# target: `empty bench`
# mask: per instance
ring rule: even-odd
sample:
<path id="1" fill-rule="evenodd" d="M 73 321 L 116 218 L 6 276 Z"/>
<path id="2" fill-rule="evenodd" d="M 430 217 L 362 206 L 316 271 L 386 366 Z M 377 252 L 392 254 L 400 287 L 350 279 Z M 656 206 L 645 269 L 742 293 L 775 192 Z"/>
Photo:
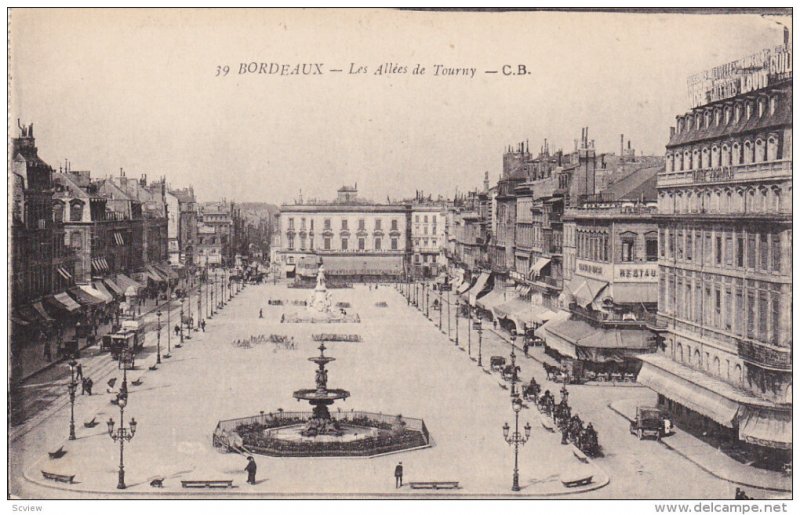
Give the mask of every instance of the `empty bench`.
<path id="1" fill-rule="evenodd" d="M 571 445 L 573 455 L 580 461 L 584 463 L 588 463 L 588 458 L 585 453 L 578 448 L 578 447 L 574 445 L 575 444 Z"/>
<path id="2" fill-rule="evenodd" d="M 182 480 L 181 483 L 183 488 L 232 488 L 233 484 L 233 480 Z"/>
<path id="3" fill-rule="evenodd" d="M 575 471 L 566 473 L 565 473 L 560 476 L 560 480 L 565 487 L 570 488 L 587 485 L 591 483 L 593 478 L 593 474 L 580 471 Z"/>
<path id="4" fill-rule="evenodd" d="M 455 489 L 459 488 L 459 481 L 417 481 L 415 482 L 409 482 L 410 488 L 415 489 L 432 489 L 436 490 L 441 489 Z"/>
<path id="5" fill-rule="evenodd" d="M 44 471 L 40 471 L 45 479 L 51 480 L 59 482 L 68 483 L 73 484 L 75 475 L 68 475 L 58 474 Z"/>

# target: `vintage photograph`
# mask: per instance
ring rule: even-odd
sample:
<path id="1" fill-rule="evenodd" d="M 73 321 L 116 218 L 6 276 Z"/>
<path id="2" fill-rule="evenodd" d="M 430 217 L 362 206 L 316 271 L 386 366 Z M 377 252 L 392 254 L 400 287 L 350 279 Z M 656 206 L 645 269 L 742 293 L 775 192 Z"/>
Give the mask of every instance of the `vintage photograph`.
<path id="1" fill-rule="evenodd" d="M 466 499 L 589 500 L 684 500 L 688 511 L 706 511 L 702 502 L 767 502 L 778 513 L 792 497 L 792 8 L 615 9 L 13 9 L 8 10 L 8 323 L 7 499 L 20 500 Z"/>

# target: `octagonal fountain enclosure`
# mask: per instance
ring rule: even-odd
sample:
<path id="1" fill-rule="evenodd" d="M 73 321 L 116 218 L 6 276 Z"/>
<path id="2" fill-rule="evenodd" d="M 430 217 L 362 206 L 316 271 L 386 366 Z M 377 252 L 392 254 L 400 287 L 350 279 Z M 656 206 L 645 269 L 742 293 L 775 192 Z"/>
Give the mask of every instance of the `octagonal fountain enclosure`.
<path id="1" fill-rule="evenodd" d="M 323 342 L 319 347 L 320 355 L 308 359 L 317 365 L 315 379 L 316 387 L 296 390 L 292 395 L 298 402 L 305 401 L 311 405 L 313 410 L 288 412 L 280 410 L 251 417 L 220 421 L 215 430 L 213 440 L 214 446 L 225 451 L 246 452 L 281 457 L 364 457 L 429 447 L 432 441 L 423 420 L 414 418 L 361 411 L 344 411 L 339 408 L 333 414 L 329 408 L 338 400 L 346 400 L 350 395 L 349 391 L 337 388 L 327 388 L 328 376 L 326 365 L 336 359 L 324 354 L 326 348 Z"/>

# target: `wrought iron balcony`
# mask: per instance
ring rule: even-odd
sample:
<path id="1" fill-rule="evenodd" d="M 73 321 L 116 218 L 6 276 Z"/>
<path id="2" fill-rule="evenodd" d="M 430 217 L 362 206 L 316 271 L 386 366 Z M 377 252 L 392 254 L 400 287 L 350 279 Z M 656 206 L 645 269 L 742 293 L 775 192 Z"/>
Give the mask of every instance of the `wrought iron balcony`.
<path id="1" fill-rule="evenodd" d="M 780 347 L 752 340 L 738 340 L 738 354 L 743 360 L 756 366 L 784 371 L 792 371 L 792 357 L 791 349 L 787 347 Z"/>

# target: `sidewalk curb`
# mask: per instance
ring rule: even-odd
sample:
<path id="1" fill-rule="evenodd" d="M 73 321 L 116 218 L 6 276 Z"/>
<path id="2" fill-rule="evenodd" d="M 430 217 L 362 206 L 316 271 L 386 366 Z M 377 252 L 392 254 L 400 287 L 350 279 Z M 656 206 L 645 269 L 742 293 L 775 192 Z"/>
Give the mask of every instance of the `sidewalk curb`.
<path id="1" fill-rule="evenodd" d="M 761 490 L 785 493 L 792 493 L 793 489 L 776 488 L 778 487 L 760 485 L 738 481 L 724 476 L 719 472 L 711 469 L 699 461 L 677 448 L 671 445 L 662 438 L 658 442 L 687 460 L 693 463 L 707 473 L 719 479 L 735 484 L 747 487 Z M 618 409 L 614 407 L 613 402 L 606 405 L 609 409 L 621 417 L 630 422 L 630 418 Z"/>

